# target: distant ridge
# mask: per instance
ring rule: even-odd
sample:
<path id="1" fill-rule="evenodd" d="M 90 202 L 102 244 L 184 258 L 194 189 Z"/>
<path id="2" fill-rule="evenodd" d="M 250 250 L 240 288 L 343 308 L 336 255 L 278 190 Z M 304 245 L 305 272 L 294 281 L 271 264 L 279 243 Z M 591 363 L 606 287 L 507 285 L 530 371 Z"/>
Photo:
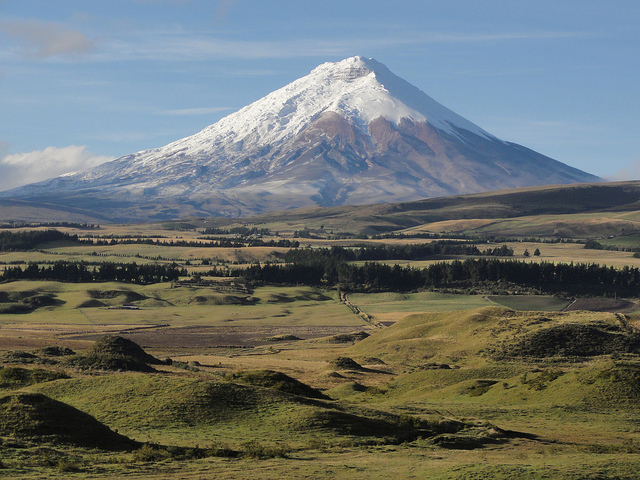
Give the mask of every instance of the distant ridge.
<path id="1" fill-rule="evenodd" d="M 322 64 L 307 75 L 228 116 L 198 133 L 163 147 L 128 155 L 85 172 L 67 175 L 1 193 L 1 198 L 72 208 L 115 221 L 136 221 L 169 219 L 191 215 L 206 215 L 235 217 L 308 206 L 335 206 L 396 202 L 537 185 L 595 182 L 598 178 L 516 144 L 503 141 L 443 106 L 417 88 L 398 77 L 377 61 L 357 56 L 339 62 Z"/>
<path id="2" fill-rule="evenodd" d="M 640 210 L 640 181 L 542 186 L 465 195 L 425 199 L 417 201 L 359 206 L 345 206 L 329 208 L 304 208 L 250 217 L 244 220 L 253 224 L 279 223 L 300 224 L 323 223 L 329 225 L 349 225 L 352 230 L 366 227 L 388 231 L 420 226 L 428 223 L 472 219 L 505 219 L 530 216 L 549 216 L 593 213 L 634 212 Z"/>

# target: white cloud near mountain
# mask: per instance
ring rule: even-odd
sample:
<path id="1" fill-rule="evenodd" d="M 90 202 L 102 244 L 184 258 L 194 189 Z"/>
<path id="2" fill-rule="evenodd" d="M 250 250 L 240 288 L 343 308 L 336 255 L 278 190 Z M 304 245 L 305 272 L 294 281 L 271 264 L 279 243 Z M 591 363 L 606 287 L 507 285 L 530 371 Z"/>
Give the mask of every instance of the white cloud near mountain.
<path id="1" fill-rule="evenodd" d="M 94 42 L 81 32 L 66 27 L 58 23 L 29 20 L 16 19 L 0 22 L 0 32 L 17 41 L 17 53 L 23 56 L 38 58 L 45 58 L 71 54 L 80 54 L 88 52 L 94 49 Z"/>
<path id="2" fill-rule="evenodd" d="M 640 158 L 638 160 L 609 177 L 606 177 L 605 180 L 610 181 L 621 181 L 636 180 L 640 179 Z"/>
<path id="3" fill-rule="evenodd" d="M 113 157 L 96 155 L 86 150 L 86 146 L 48 147 L 43 150 L 25 153 L 7 154 L 8 145 L 3 143 L 0 147 L 0 191 L 6 190 L 27 184 L 37 182 L 76 171 L 88 169 L 114 159 Z"/>

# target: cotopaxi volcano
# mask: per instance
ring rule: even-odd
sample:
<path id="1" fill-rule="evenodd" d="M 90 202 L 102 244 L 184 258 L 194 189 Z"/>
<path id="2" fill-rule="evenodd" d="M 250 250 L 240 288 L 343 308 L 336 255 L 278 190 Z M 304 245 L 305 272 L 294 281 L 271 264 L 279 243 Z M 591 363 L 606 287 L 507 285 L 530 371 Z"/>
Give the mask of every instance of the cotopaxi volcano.
<path id="1" fill-rule="evenodd" d="M 395 202 L 527 186 L 597 181 L 598 178 L 516 144 L 503 141 L 446 108 L 374 60 L 357 56 L 335 63 L 322 64 L 307 75 L 226 117 L 196 134 L 162 147 L 128 155 L 90 170 L 56 178 L 4 192 L 0 196 L 42 204 L 101 212 L 102 216 L 116 220 L 163 219 L 188 215 L 238 216 L 311 205 L 328 206 Z"/>

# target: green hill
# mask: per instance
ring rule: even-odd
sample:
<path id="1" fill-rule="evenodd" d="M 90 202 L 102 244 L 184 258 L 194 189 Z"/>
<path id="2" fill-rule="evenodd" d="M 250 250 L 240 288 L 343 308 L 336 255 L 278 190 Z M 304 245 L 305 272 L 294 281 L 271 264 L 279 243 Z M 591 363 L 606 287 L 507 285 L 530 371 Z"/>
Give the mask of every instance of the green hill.
<path id="1" fill-rule="evenodd" d="M 376 357 L 415 364 L 430 362 L 448 362 L 461 365 L 484 363 L 493 359 L 514 358 L 525 359 L 606 355 L 625 353 L 640 353 L 639 335 L 628 328 L 624 315 L 610 313 L 581 311 L 567 312 L 520 312 L 498 307 L 486 307 L 481 309 L 446 312 L 436 312 L 411 315 L 389 327 L 357 343 L 348 350 L 354 355 Z M 591 343 L 587 345 L 584 338 L 576 335 L 583 334 Z"/>
<path id="2" fill-rule="evenodd" d="M 61 443 L 90 448 L 97 448 L 111 450 L 131 450 L 136 446 L 135 442 L 114 432 L 91 416 L 75 408 L 41 394 L 33 393 L 16 393 L 0 397 L 0 436 L 32 441 L 40 443 Z"/>

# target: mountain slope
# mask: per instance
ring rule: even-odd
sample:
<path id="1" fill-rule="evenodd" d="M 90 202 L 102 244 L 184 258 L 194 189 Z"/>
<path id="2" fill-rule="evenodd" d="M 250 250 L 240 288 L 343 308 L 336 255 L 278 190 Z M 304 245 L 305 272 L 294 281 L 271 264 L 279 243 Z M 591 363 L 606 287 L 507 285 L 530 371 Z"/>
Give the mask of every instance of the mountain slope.
<path id="1" fill-rule="evenodd" d="M 191 136 L 159 148 L 131 154 L 88 171 L 56 178 L 2 193 L 1 197 L 85 208 L 106 213 L 117 220 L 137 220 L 192 215 L 240 216 L 304 206 L 332 206 L 407 201 L 428 197 L 462 194 L 534 185 L 598 181 L 595 177 L 520 146 L 500 140 L 436 102 L 421 91 L 393 74 L 383 65 L 371 59 L 353 57 L 336 63 L 325 63 L 303 77 Z"/>

